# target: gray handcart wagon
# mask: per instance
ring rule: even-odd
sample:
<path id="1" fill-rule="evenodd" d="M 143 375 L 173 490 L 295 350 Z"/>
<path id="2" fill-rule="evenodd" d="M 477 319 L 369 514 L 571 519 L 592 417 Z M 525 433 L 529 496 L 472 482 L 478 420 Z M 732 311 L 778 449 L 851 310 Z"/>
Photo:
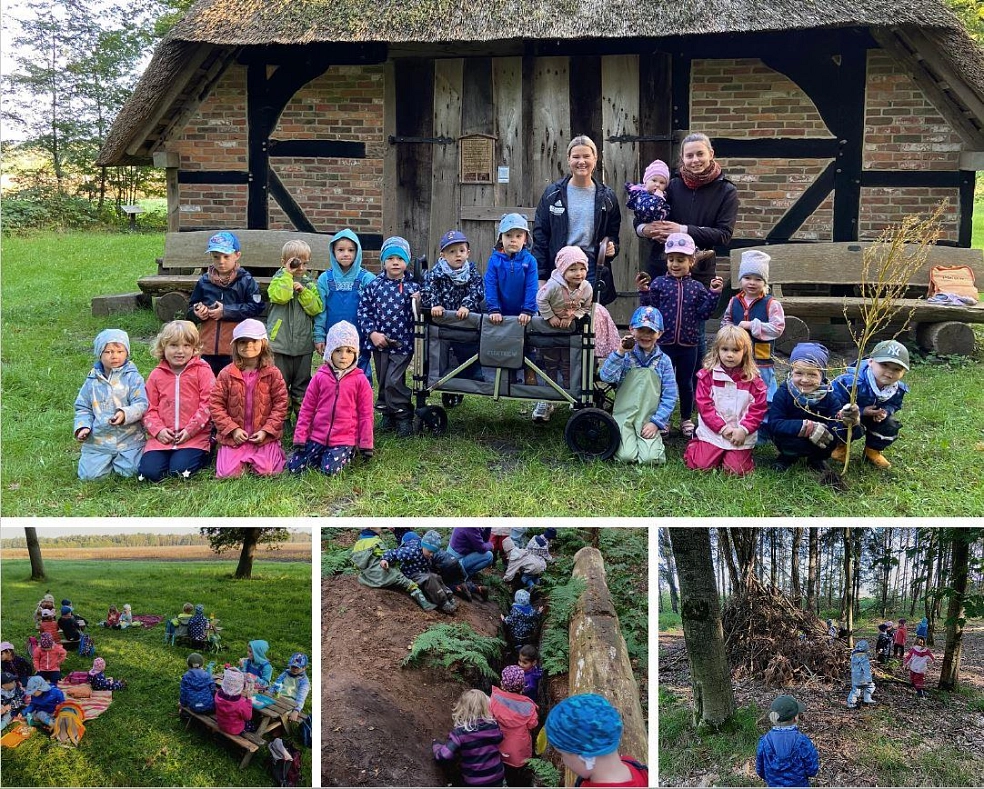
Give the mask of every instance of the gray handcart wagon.
<path id="1" fill-rule="evenodd" d="M 441 436 L 448 432 L 448 408 L 456 406 L 464 395 L 528 401 L 545 401 L 558 405 L 567 404 L 573 410 L 564 429 L 565 442 L 574 454 L 584 460 L 611 458 L 617 450 L 620 440 L 619 427 L 606 408 L 611 387 L 598 380 L 595 369 L 594 304 L 588 314 L 569 329 L 555 329 L 537 315 L 524 327 L 515 316 L 505 316 L 501 324 L 492 324 L 487 314 L 473 313 L 460 320 L 452 313 L 439 317 L 427 316 L 414 301 L 414 356 L 412 366 L 412 390 L 415 400 L 415 431 Z M 549 354 L 558 374 L 548 374 L 542 361 Z M 442 405 L 429 405 L 428 397 L 441 394 Z"/>

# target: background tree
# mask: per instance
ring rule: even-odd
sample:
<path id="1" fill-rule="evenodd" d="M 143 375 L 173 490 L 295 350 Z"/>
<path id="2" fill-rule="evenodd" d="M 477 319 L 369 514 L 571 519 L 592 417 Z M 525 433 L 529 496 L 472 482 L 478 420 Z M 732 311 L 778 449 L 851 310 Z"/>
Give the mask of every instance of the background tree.
<path id="1" fill-rule="evenodd" d="M 809 527 L 808 532 L 808 566 L 807 587 L 806 608 L 817 613 L 818 611 L 817 601 L 818 595 L 818 560 L 820 529 L 817 527 Z"/>
<path id="2" fill-rule="evenodd" d="M 726 654 L 718 592 L 715 584 L 709 530 L 704 528 L 673 528 L 668 530 L 675 558 L 681 593 L 681 615 L 694 693 L 693 712 L 695 726 L 718 730 L 731 719 L 736 709 L 730 670 Z"/>
<path id="3" fill-rule="evenodd" d="M 251 579 L 252 567 L 256 548 L 258 544 L 281 542 L 288 539 L 289 534 L 286 528 L 246 528 L 202 527 L 200 531 L 208 539 L 212 549 L 218 553 L 225 549 L 241 546 L 240 558 L 235 574 L 235 579 Z"/>
<path id="4" fill-rule="evenodd" d="M 950 570 L 950 585 L 946 592 L 949 598 L 946 622 L 946 643 L 938 688 L 954 691 L 959 683 L 959 673 L 966 614 L 977 616 L 984 614 L 984 595 L 979 594 L 972 597 L 968 595 L 970 568 L 971 544 L 976 545 L 984 535 L 984 530 L 977 528 L 948 528 L 946 536 L 952 547 Z"/>
<path id="5" fill-rule="evenodd" d="M 659 574 L 666 580 L 669 589 L 671 609 L 674 613 L 679 613 L 679 598 L 676 583 L 677 572 L 674 560 L 674 554 L 667 528 L 659 528 L 658 537 L 662 562 L 659 567 Z"/>
<path id="6" fill-rule="evenodd" d="M 46 577 L 36 528 L 30 527 L 25 527 L 25 537 L 31 565 L 31 581 L 44 581 Z"/>
<path id="7" fill-rule="evenodd" d="M 800 584 L 799 558 L 803 527 L 793 527 L 791 554 L 790 571 L 790 576 L 791 596 L 794 603 L 798 608 L 801 604 L 802 596 Z"/>
<path id="8" fill-rule="evenodd" d="M 846 629 L 848 646 L 854 647 L 853 632 L 854 600 L 853 549 L 851 527 L 843 527 L 844 565 L 844 580 L 841 613 L 841 621 Z"/>

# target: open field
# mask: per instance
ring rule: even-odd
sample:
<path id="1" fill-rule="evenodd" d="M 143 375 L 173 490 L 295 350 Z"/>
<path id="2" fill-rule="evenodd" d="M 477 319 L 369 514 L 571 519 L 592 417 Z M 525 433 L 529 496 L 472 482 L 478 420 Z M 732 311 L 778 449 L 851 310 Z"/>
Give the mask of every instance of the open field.
<path id="1" fill-rule="evenodd" d="M 142 561 L 224 561 L 234 562 L 238 560 L 239 550 L 226 550 L 217 554 L 207 546 L 134 546 L 91 548 L 58 548 L 42 546 L 43 560 L 64 560 L 81 561 L 85 560 Z M 276 547 L 267 545 L 257 546 L 256 561 L 310 562 L 311 555 L 311 543 L 283 543 Z M 26 560 L 28 556 L 27 550 L 19 548 L 2 548 L 2 560 Z"/>
<path id="2" fill-rule="evenodd" d="M 177 714 L 179 684 L 189 649 L 164 646 L 164 622 L 153 628 L 116 631 L 90 627 L 97 654 L 107 661 L 107 675 L 126 679 L 130 686 L 114 693 L 113 704 L 99 717 L 86 723 L 86 733 L 77 749 L 62 749 L 38 731 L 15 750 L 3 749 L 3 786 L 270 786 L 269 755 L 261 748 L 245 771 L 237 769 L 244 753 L 223 737 L 210 735 L 195 723 L 188 730 Z M 233 581 L 234 562 L 143 562 L 61 561 L 46 557 L 47 581 L 31 583 L 29 562 L 3 559 L 0 585 L 2 638 L 13 642 L 21 655 L 33 630 L 32 614 L 39 598 L 49 589 L 56 599 L 71 598 L 77 612 L 93 624 L 104 617 L 109 604 L 131 603 L 135 614 L 175 615 L 185 601 L 200 602 L 223 622 L 222 640 L 230 648 L 214 657 L 221 663 L 244 657 L 248 640 L 263 638 L 271 644 L 270 658 L 277 675 L 295 650 L 311 654 L 311 562 L 255 562 L 252 581 Z M 71 653 L 62 667 L 63 673 L 91 668 L 91 661 Z M 310 751 L 304 751 L 302 785 L 311 786 Z"/>

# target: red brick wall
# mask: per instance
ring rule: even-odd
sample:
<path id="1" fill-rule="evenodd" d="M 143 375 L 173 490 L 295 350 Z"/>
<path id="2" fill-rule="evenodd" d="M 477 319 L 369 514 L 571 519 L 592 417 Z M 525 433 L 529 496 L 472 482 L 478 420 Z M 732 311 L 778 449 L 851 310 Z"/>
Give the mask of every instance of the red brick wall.
<path id="1" fill-rule="evenodd" d="M 318 231 L 330 232 L 349 225 L 357 232 L 382 233 L 383 117 L 383 68 L 379 66 L 346 66 L 333 68 L 301 89 L 288 103 L 273 134 L 278 140 L 315 139 L 365 142 L 366 159 L 271 158 L 272 167 Z M 229 69 L 170 148 L 180 153 L 182 170 L 247 170 L 246 130 L 246 69 L 235 65 Z M 180 185 L 181 227 L 246 227 L 246 185 Z M 270 199 L 269 228 L 291 230 L 293 226 L 274 199 Z"/>
<path id="2" fill-rule="evenodd" d="M 692 65 L 691 129 L 715 136 L 735 138 L 774 137 L 832 137 L 812 102 L 793 82 L 754 59 L 695 60 Z M 871 50 L 868 61 L 868 92 L 865 113 L 864 168 L 883 170 L 956 170 L 961 145 L 958 137 L 893 58 L 880 50 Z M 762 239 L 831 160 L 725 159 L 719 160 L 727 176 L 739 187 L 740 207 L 735 236 Z M 898 222 L 907 213 L 930 211 L 940 199 L 950 199 L 952 207 L 944 226 L 944 237 L 957 239 L 956 189 L 909 189 L 863 188 L 860 221 L 861 238 L 875 238 L 886 225 Z M 793 237 L 829 241 L 832 236 L 832 198 L 828 197 Z"/>

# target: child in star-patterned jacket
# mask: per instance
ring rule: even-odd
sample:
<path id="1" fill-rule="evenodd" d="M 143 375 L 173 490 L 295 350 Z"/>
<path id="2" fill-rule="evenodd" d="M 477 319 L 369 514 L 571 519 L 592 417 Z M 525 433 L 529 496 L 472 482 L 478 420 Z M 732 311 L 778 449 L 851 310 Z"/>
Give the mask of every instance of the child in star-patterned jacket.
<path id="1" fill-rule="evenodd" d="M 122 679 L 116 679 L 105 676 L 106 663 L 103 658 L 98 657 L 94 659 L 92 667 L 88 673 L 88 681 L 93 690 L 108 690 L 113 691 L 125 689 L 128 683 Z"/>
<path id="2" fill-rule="evenodd" d="M 413 323 L 412 300 L 421 289 L 407 270 L 411 260 L 409 241 L 395 235 L 383 243 L 380 255 L 384 270 L 362 290 L 358 312 L 358 329 L 363 340 L 372 352 L 379 383 L 376 407 L 382 414 L 381 430 L 391 430 L 395 428 L 398 436 L 404 438 L 413 436 L 411 393 L 404 380 L 413 355 Z"/>
<path id="3" fill-rule="evenodd" d="M 650 163 L 645 170 L 642 183 L 634 184 L 627 182 L 625 186 L 628 197 L 626 207 L 634 212 L 633 226 L 637 226 L 667 219 L 669 212 L 669 206 L 665 198 L 665 194 L 669 181 L 669 169 L 665 162 L 657 159 Z"/>
<path id="4" fill-rule="evenodd" d="M 399 563 L 401 573 L 415 582 L 429 601 L 440 608 L 443 613 L 452 614 L 458 609 L 451 593 L 445 586 L 441 577 L 436 554 L 441 551 L 441 538 L 438 532 L 430 529 L 420 541 L 410 540 L 396 549 L 387 550 L 382 556 L 380 564 L 384 570 L 388 570 L 391 564 Z"/>
<path id="5" fill-rule="evenodd" d="M 440 243 L 440 257 L 436 265 L 426 272 L 421 292 L 421 307 L 435 317 L 440 317 L 448 312 L 453 312 L 459 320 L 466 318 L 470 312 L 482 311 L 485 300 L 485 288 L 484 279 L 473 262 L 469 260 L 470 246 L 466 236 L 459 230 L 450 230 L 442 236 Z M 441 375 L 451 368 L 447 360 L 448 352 L 452 352 L 459 364 L 478 353 L 477 342 L 448 342 L 442 353 L 440 368 Z M 475 362 L 462 375 L 469 378 L 482 380 L 481 367 Z"/>

